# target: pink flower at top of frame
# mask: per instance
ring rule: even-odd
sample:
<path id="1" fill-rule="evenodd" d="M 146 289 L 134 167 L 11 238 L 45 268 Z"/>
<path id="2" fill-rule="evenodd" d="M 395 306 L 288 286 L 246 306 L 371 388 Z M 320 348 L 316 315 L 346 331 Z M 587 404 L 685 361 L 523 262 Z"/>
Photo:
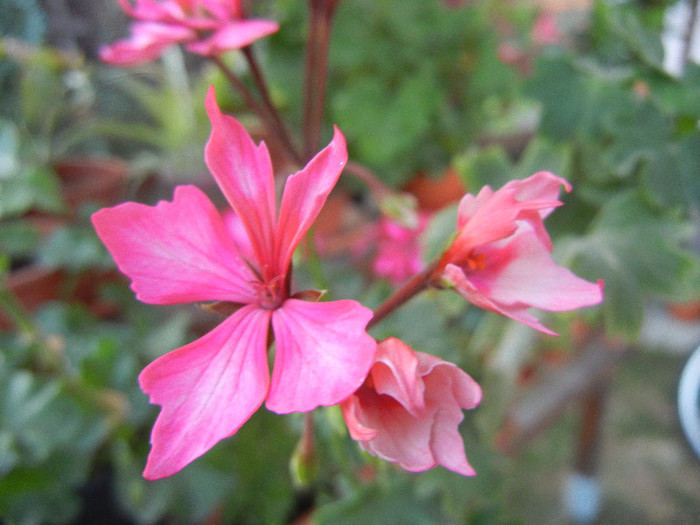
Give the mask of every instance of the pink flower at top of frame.
<path id="1" fill-rule="evenodd" d="M 399 339 L 389 338 L 378 345 L 375 361 L 366 382 L 340 406 L 351 436 L 370 454 L 398 464 L 408 471 L 423 471 L 438 465 L 463 475 L 473 476 L 475 472 L 467 460 L 462 439 L 458 427 L 463 418 L 462 410 L 475 408 L 481 400 L 481 388 L 470 376 L 453 364 L 424 353 L 414 351 Z"/>
<path id="2" fill-rule="evenodd" d="M 291 261 L 293 252 L 314 221 L 348 159 L 343 133 L 336 129 L 332 141 L 300 171 L 288 177 L 278 210 L 270 156 L 264 143 L 256 146 L 240 123 L 220 111 L 212 88 L 205 101 L 213 129 L 205 150 L 205 161 L 238 218 L 239 225 L 227 224 L 209 199 L 195 186 L 178 186 L 171 201 L 151 206 L 130 202 L 96 212 L 92 218 L 96 231 L 113 256 L 120 270 L 132 280 L 132 288 L 140 300 L 154 305 L 212 301 L 227 303 L 233 312 L 221 324 L 202 337 L 157 359 L 143 370 L 138 381 L 153 403 L 163 406 L 151 434 L 152 449 L 143 475 L 150 480 L 170 476 L 238 430 L 263 403 L 276 413 L 306 412 L 318 406 L 336 405 L 361 386 L 374 358 L 376 343 L 365 331 L 373 312 L 354 301 L 311 302 L 291 293 Z M 267 353 L 270 335 L 274 335 L 275 357 L 271 379 L 268 368 Z"/>
<path id="3" fill-rule="evenodd" d="M 131 34 L 129 38 L 117 41 L 100 49 L 100 58 L 111 64 L 121 66 L 130 66 L 142 64 L 157 59 L 166 48 L 174 44 L 186 44 L 189 51 L 206 56 L 217 56 L 227 51 L 242 48 L 277 31 L 280 27 L 276 22 L 264 19 L 253 19 L 245 18 L 240 0 L 137 0 L 133 3 L 129 0 L 118 0 L 125 12 L 136 21 L 131 25 Z"/>

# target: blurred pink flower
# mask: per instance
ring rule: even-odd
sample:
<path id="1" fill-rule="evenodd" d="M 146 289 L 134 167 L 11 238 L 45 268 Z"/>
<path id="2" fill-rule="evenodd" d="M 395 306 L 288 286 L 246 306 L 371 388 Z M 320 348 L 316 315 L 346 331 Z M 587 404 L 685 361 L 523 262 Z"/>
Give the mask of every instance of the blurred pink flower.
<path id="1" fill-rule="evenodd" d="M 473 409 L 481 400 L 481 389 L 473 379 L 455 365 L 428 354 L 414 351 L 399 339 L 389 338 L 378 345 L 374 364 L 366 381 L 356 392 L 341 404 L 342 412 L 352 438 L 360 443 L 361 447 L 371 454 L 398 464 L 408 471 L 423 471 L 438 465 L 467 476 L 475 475 L 475 471 L 467 460 L 458 426 L 463 418 L 462 409 Z"/>
<path id="2" fill-rule="evenodd" d="M 568 182 L 548 172 L 539 172 L 524 180 L 511 181 L 496 192 L 486 185 L 476 197 L 470 194 L 465 195 L 459 204 L 456 237 L 444 254 L 433 276 L 438 283 L 452 287 L 462 296 L 479 307 L 505 315 L 546 333 L 554 334 L 526 309 L 532 307 L 552 311 L 565 311 L 600 303 L 603 299 L 602 280 L 596 284 L 581 279 L 568 270 L 555 264 L 551 258 L 551 241 L 542 220 L 561 204 L 558 198 L 560 184 L 570 191 Z"/>
<path id="3" fill-rule="evenodd" d="M 422 248 L 420 237 L 428 223 L 428 215 L 421 212 L 418 216 L 418 224 L 414 227 L 405 226 L 386 216 L 382 216 L 377 223 L 372 233 L 373 244 L 376 250 L 372 263 L 372 272 L 378 277 L 388 279 L 392 284 L 397 285 L 402 283 L 408 278 L 420 272 L 424 267 Z"/>
<path id="4" fill-rule="evenodd" d="M 206 163 L 240 221 L 242 229 L 226 224 L 209 199 L 196 186 L 177 186 L 173 201 L 150 206 L 131 202 L 98 211 L 92 218 L 96 231 L 111 253 L 121 271 L 130 277 L 138 299 L 153 304 L 216 301 L 227 303 L 233 313 L 217 327 L 199 339 L 165 355 L 145 368 L 139 378 L 141 387 L 162 409 L 152 431 L 152 449 L 143 475 L 150 480 L 170 476 L 207 451 L 220 440 L 231 435 L 265 402 L 268 409 L 279 413 L 306 412 L 320 405 L 336 405 L 357 389 L 366 378 L 377 344 L 365 331 L 373 312 L 354 301 L 310 302 L 290 293 L 291 255 L 317 216 L 348 158 L 344 137 L 337 129 L 331 142 L 299 172 L 288 177 L 278 212 L 271 163 L 265 143 L 256 146 L 244 128 L 233 118 L 221 113 L 211 88 L 205 102 L 213 130 L 205 150 Z M 275 361 L 271 380 L 266 355 L 270 331 L 276 340 Z"/>
<path id="5" fill-rule="evenodd" d="M 545 45 L 558 43 L 562 37 L 558 24 L 556 15 L 546 12 L 540 12 L 537 16 L 533 24 L 531 36 L 534 43 L 541 46 Z"/>
<path id="6" fill-rule="evenodd" d="M 130 0 L 117 0 L 128 15 L 137 21 L 132 24 L 130 37 L 101 48 L 100 55 L 101 59 L 114 65 L 129 66 L 145 63 L 157 59 L 167 46 L 183 42 L 191 52 L 207 56 L 215 56 L 229 50 L 239 49 L 277 31 L 279 27 L 276 22 L 263 19 L 245 19 L 240 0 L 136 0 L 133 5 Z"/>

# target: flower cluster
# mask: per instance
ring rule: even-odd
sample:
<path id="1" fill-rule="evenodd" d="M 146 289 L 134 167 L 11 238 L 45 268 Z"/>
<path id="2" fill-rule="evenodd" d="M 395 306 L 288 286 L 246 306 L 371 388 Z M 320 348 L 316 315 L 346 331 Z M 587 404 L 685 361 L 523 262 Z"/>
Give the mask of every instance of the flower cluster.
<path id="1" fill-rule="evenodd" d="M 117 0 L 124 11 L 135 20 L 131 26 L 131 34 L 129 38 L 101 48 L 100 55 L 101 59 L 114 65 L 127 66 L 137 65 L 157 59 L 166 48 L 174 44 L 185 44 L 190 52 L 206 56 L 216 56 L 226 51 L 240 49 L 251 44 L 257 40 L 275 32 L 280 28 L 276 22 L 263 19 L 248 19 L 244 17 L 241 0 L 136 0 L 133 5 L 130 0 Z"/>
<path id="2" fill-rule="evenodd" d="M 367 452 L 415 472 L 439 465 L 463 475 L 473 475 L 458 427 L 465 409 L 475 409 L 482 397 L 481 387 L 454 364 L 412 349 L 397 337 L 378 342 L 367 331 L 417 293 L 427 288 L 452 289 L 474 305 L 503 315 L 546 333 L 552 333 L 528 309 L 565 311 L 602 302 L 602 283 L 588 283 L 551 260 L 552 244 L 543 221 L 557 207 L 560 188 L 571 189 L 566 181 L 546 171 L 509 183 L 495 192 L 489 186 L 460 200 L 454 241 L 431 263 L 420 260 L 420 237 L 429 219 L 422 215 L 416 228 L 407 229 L 386 220 L 375 229 L 375 272 L 397 283 L 408 281 L 374 312 L 353 299 L 323 301 L 323 291 L 295 289 L 292 260 L 294 252 L 315 221 L 349 160 L 344 135 L 335 127 L 332 140 L 299 171 L 287 177 L 279 201 L 270 156 L 264 142 L 256 145 L 244 127 L 234 118 L 222 112 L 211 87 L 204 103 L 213 129 L 205 148 L 205 162 L 231 208 L 222 214 L 202 191 L 193 186 L 177 186 L 172 200 L 152 206 L 131 202 L 100 210 L 91 217 L 95 228 L 140 301 L 153 304 L 212 303 L 212 309 L 229 314 L 218 326 L 200 338 L 153 361 L 139 376 L 140 386 L 161 409 L 152 431 L 152 447 L 143 476 L 153 480 L 175 474 L 223 439 L 233 435 L 262 405 L 276 413 L 308 412 L 320 406 L 340 406 L 351 437 Z M 115 64 L 131 65 L 156 58 L 169 44 L 184 43 L 191 52 L 216 57 L 226 50 L 241 48 L 278 29 L 274 21 L 245 19 L 240 0 L 118 0 L 134 20 L 131 38 L 103 49 L 103 59 Z M 279 129 L 272 105 L 266 103 L 262 114 Z M 336 1 L 327 3 L 327 17 L 313 24 L 329 23 Z M 324 50 L 316 48 L 316 63 L 324 63 Z M 287 141 L 293 159 L 305 158 Z M 274 355 L 271 375 L 267 355 Z"/>

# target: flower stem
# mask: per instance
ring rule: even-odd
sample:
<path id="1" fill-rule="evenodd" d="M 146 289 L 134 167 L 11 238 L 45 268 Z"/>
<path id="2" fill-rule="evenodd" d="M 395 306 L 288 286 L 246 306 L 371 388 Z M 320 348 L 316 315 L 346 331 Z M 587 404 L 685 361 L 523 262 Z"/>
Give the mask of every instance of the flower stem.
<path id="1" fill-rule="evenodd" d="M 368 329 L 377 324 L 412 298 L 433 285 L 433 274 L 439 263 L 439 258 L 430 264 L 421 272 L 415 275 L 401 288 L 391 296 L 375 310 L 373 318 L 369 322 L 367 326 Z"/>
<path id="2" fill-rule="evenodd" d="M 328 52 L 332 20 L 337 4 L 337 0 L 309 0 L 310 11 L 309 30 L 307 45 L 304 100 L 303 153 L 306 160 L 310 159 L 319 147 L 321 128 L 325 103 L 325 94 L 327 74 Z"/>
<path id="3" fill-rule="evenodd" d="M 348 161 L 344 169 L 350 174 L 361 180 L 368 188 L 373 195 L 375 200 L 379 202 L 386 196 L 392 193 L 392 190 L 385 185 L 376 175 L 360 163 L 353 161 Z"/>
<path id="4" fill-rule="evenodd" d="M 260 104 L 253 95 L 248 88 L 238 77 L 222 60 L 219 56 L 213 56 L 211 59 L 223 73 L 234 89 L 236 89 L 243 98 L 246 105 L 258 115 L 269 134 L 269 138 L 274 141 L 281 151 L 285 152 L 292 162 L 297 163 L 298 154 L 296 154 L 291 146 L 291 142 L 286 142 L 284 135 L 278 127 L 274 117 L 265 106 Z"/>
<path id="5" fill-rule="evenodd" d="M 275 131 L 280 141 L 284 146 L 288 155 L 297 165 L 303 165 L 303 159 L 296 149 L 276 108 L 272 101 L 268 88 L 251 46 L 247 46 L 242 50 L 247 60 L 252 76 L 259 91 L 264 105 L 274 123 Z"/>
<path id="6" fill-rule="evenodd" d="M 18 300 L 14 293 L 0 285 L 0 310 L 3 310 L 10 319 L 19 332 L 27 336 L 32 337 L 36 334 L 34 324 L 30 316 Z"/>

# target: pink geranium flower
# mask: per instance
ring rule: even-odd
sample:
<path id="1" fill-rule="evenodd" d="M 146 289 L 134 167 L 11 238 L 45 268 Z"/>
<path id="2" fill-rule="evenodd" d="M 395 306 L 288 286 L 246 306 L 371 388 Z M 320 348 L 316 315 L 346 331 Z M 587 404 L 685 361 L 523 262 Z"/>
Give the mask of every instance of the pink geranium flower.
<path id="1" fill-rule="evenodd" d="M 381 217 L 373 230 L 372 240 L 376 250 L 372 263 L 372 270 L 375 276 L 387 279 L 395 285 L 401 284 L 408 278 L 420 272 L 424 267 L 422 246 L 420 237 L 428 223 L 428 215 L 421 212 L 418 216 L 418 224 L 413 227 L 404 225 L 386 216 Z"/>
<path id="2" fill-rule="evenodd" d="M 118 0 L 125 12 L 136 21 L 131 28 L 131 36 L 127 39 L 118 41 L 99 50 L 101 59 L 114 65 L 127 66 L 142 64 L 158 58 L 165 48 L 178 43 L 184 43 L 191 52 L 207 56 L 216 56 L 226 51 L 242 48 L 277 31 L 279 27 L 277 23 L 269 20 L 245 18 L 240 0 L 136 0 L 133 5 L 130 0 Z"/>
<path id="3" fill-rule="evenodd" d="M 551 241 L 542 220 L 561 203 L 558 199 L 559 187 L 563 185 L 568 192 L 571 188 L 567 181 L 547 172 L 539 172 L 529 178 L 510 182 L 496 192 L 486 185 L 476 197 L 468 193 L 459 203 L 456 239 L 446 251 L 433 275 L 436 281 L 453 288 L 466 299 L 478 306 L 507 316 L 546 333 L 557 335 L 544 326 L 527 309 L 531 307 L 552 311 L 565 311 L 600 303 L 603 299 L 602 282 L 591 283 L 576 276 L 568 270 L 555 264 L 551 258 Z"/>
<path id="4" fill-rule="evenodd" d="M 361 387 L 341 405 L 342 412 L 352 438 L 358 441 L 363 449 L 373 455 L 398 464 L 408 471 L 422 471 L 438 465 L 467 476 L 475 475 L 475 471 L 467 460 L 458 426 L 463 418 L 462 409 L 473 409 L 481 401 L 481 389 L 473 379 L 455 365 L 428 354 L 414 351 L 399 339 L 389 338 L 378 345 L 374 364 L 367 379 Z"/>
<path id="5" fill-rule="evenodd" d="M 364 331 L 373 312 L 354 301 L 310 302 L 291 295 L 291 261 L 293 252 L 313 222 L 347 162 L 345 139 L 337 128 L 330 144 L 311 160 L 305 168 L 288 178 L 277 212 L 271 160 L 264 142 L 257 147 L 238 121 L 221 113 L 211 88 L 205 102 L 213 129 L 205 150 L 206 163 L 241 222 L 245 236 L 233 233 L 209 199 L 193 185 L 176 187 L 173 202 L 159 202 L 155 207 L 129 202 L 97 212 L 91 220 L 121 271 L 132 279 L 132 288 L 140 300 L 153 304 L 213 301 L 227 302 L 234 312 L 209 334 L 152 362 L 139 376 L 140 385 L 154 403 L 163 406 L 152 432 L 152 449 L 143 475 L 148 479 L 162 478 L 178 471 L 222 439 L 232 435 L 265 402 L 268 409 L 282 414 L 337 404 L 361 385 L 371 365 L 377 343 Z M 275 340 L 275 359 L 271 380 L 266 355 L 270 334 Z"/>

